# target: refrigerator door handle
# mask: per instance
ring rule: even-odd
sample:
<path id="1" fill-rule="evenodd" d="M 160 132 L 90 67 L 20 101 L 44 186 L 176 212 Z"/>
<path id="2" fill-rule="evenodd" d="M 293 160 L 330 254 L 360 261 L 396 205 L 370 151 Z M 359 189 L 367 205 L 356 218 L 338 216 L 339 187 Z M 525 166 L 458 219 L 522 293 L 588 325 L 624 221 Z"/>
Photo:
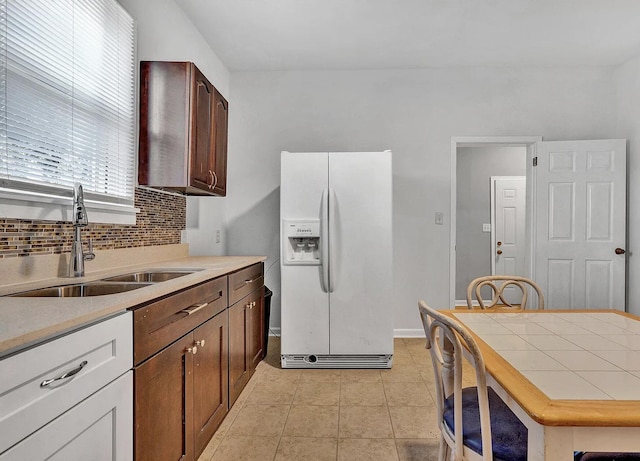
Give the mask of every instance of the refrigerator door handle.
<path id="1" fill-rule="evenodd" d="M 329 292 L 329 240 L 328 219 L 329 199 L 328 197 L 329 191 L 326 187 L 322 192 L 321 211 L 321 232 L 320 236 L 321 258 L 321 270 L 322 272 L 321 287 L 324 293 Z"/>
<path id="2" fill-rule="evenodd" d="M 331 243 L 329 251 L 329 262 L 328 266 L 329 278 L 328 276 L 329 284 L 329 293 L 334 293 L 334 279 L 336 275 L 333 265 L 334 255 L 337 250 L 337 246 L 339 243 L 337 236 L 336 223 L 337 225 L 336 216 L 336 201 L 335 192 L 331 187 L 328 191 L 328 226 L 330 226 L 329 233 L 331 237 Z"/>

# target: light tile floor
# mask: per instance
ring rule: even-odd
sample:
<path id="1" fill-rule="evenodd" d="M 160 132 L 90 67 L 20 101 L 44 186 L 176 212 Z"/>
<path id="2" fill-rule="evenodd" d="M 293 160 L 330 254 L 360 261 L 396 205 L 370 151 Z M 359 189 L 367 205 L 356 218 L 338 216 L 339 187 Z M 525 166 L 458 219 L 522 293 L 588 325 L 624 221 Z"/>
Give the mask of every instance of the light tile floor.
<path id="1" fill-rule="evenodd" d="M 435 416 L 433 375 L 428 351 L 424 347 L 424 339 L 395 339 L 393 368 L 389 370 L 300 370 L 280 368 L 280 347 L 279 338 L 270 337 L 268 355 L 259 365 L 254 375 L 201 456 L 198 461 L 359 461 L 425 461 L 437 459 L 439 431 Z"/>

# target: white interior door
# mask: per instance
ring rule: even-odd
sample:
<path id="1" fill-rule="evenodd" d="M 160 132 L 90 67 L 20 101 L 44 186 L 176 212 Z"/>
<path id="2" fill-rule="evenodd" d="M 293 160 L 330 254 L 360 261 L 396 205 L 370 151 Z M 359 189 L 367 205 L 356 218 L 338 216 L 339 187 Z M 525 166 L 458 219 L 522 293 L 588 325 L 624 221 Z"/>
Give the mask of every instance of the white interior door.
<path id="1" fill-rule="evenodd" d="M 491 177 L 492 207 L 491 213 L 492 223 L 492 244 L 491 248 L 492 254 L 492 275 L 513 275 L 526 276 L 526 248 L 525 233 L 526 199 L 526 177 L 519 176 L 511 177 Z M 516 303 L 521 296 L 520 291 L 514 285 L 506 289 L 505 294 L 508 301 Z"/>
<path id="2" fill-rule="evenodd" d="M 545 295 L 546 308 L 609 308 L 625 310 L 625 257 L 624 252 L 626 237 L 626 140 L 598 140 L 592 141 L 537 142 L 537 166 L 533 168 L 535 181 L 534 206 L 535 225 L 532 252 L 534 263 L 534 278 L 541 286 Z"/>

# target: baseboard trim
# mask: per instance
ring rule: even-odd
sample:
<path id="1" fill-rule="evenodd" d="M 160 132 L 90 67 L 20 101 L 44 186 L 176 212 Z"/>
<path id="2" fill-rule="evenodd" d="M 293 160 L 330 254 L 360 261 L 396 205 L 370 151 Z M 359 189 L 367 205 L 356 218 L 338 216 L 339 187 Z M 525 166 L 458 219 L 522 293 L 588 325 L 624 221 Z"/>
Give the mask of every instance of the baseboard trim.
<path id="1" fill-rule="evenodd" d="M 394 329 L 394 338 L 425 338 L 425 333 L 423 329 L 419 328 L 420 329 Z"/>
<path id="2" fill-rule="evenodd" d="M 419 328 L 420 329 L 394 329 L 394 338 L 424 338 L 425 334 L 423 329 Z M 269 327 L 269 336 L 274 337 L 280 337 L 281 333 L 281 329 L 278 327 Z"/>

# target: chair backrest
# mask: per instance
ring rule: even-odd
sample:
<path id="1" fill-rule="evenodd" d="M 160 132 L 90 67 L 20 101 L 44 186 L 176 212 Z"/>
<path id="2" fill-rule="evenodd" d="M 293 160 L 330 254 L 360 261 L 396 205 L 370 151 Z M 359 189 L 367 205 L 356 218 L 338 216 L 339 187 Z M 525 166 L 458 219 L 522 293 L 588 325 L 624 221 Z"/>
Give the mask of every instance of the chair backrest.
<path id="1" fill-rule="evenodd" d="M 477 278 L 471 281 L 467 288 L 467 305 L 469 309 L 474 309 L 474 297 L 481 309 L 489 309 L 493 308 L 523 310 L 527 308 L 527 304 L 529 300 L 529 295 L 535 292 L 538 300 L 537 309 L 540 310 L 544 309 L 544 297 L 541 288 L 533 281 L 525 277 L 509 275 L 492 275 Z M 518 303 L 509 302 L 506 298 L 505 291 L 509 287 L 518 287 L 522 295 Z M 491 301 L 487 304 L 483 299 L 481 290 L 485 287 L 491 288 Z"/>
<path id="2" fill-rule="evenodd" d="M 469 351 L 471 358 L 470 362 L 474 366 L 478 398 L 482 441 L 483 460 L 492 460 L 492 453 L 491 430 L 485 365 L 481 352 L 472 336 L 460 323 L 428 306 L 424 301 L 420 301 L 418 305 L 426 337 L 426 347 L 430 352 L 435 377 L 438 418 L 438 423 L 442 434 L 448 445 L 453 447 L 456 454 L 456 459 L 461 459 L 464 450 L 462 429 L 463 425 L 462 399 L 463 351 Z M 443 420 L 445 401 L 453 393 L 454 411 L 454 423 L 455 433 L 451 434 Z"/>

